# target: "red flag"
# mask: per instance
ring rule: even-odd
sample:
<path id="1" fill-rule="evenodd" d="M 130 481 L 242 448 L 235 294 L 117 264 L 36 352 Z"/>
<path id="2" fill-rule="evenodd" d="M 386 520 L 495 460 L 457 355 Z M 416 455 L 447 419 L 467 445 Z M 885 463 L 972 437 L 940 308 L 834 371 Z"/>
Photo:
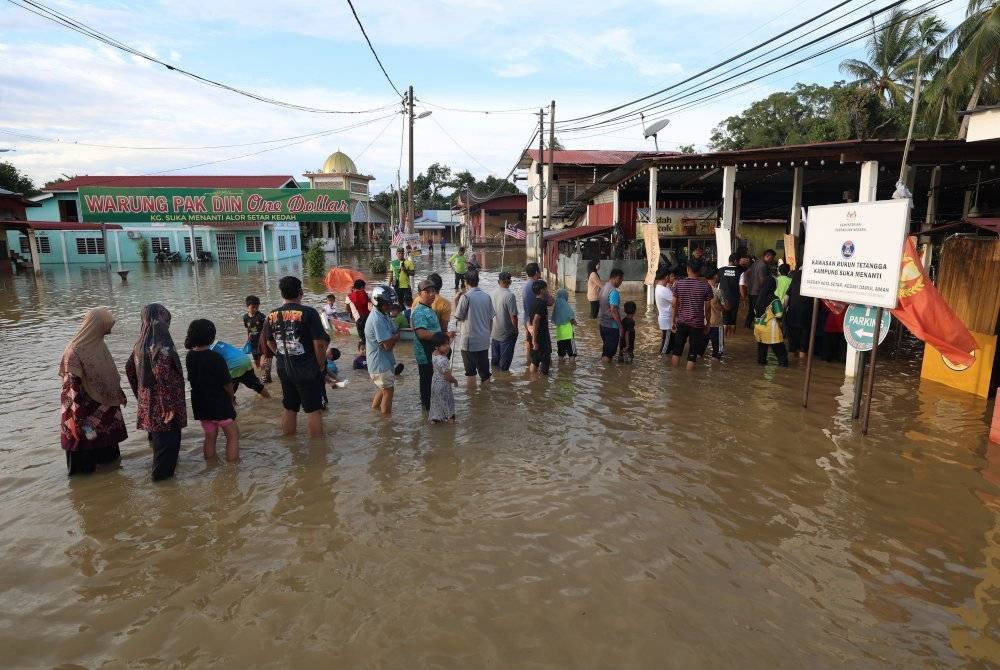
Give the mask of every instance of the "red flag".
<path id="1" fill-rule="evenodd" d="M 970 365 L 974 362 L 977 343 L 964 324 L 948 305 L 926 274 L 916 251 L 912 238 L 907 238 L 901 263 L 897 309 L 891 313 L 919 339 L 934 346 L 947 360 L 960 365 Z"/>

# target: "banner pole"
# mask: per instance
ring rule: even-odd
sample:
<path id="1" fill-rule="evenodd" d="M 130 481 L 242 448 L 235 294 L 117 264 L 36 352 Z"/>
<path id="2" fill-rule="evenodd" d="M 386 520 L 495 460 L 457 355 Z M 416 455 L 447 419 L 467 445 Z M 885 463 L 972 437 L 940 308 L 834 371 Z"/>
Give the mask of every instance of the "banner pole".
<path id="1" fill-rule="evenodd" d="M 863 396 L 865 368 L 868 358 L 868 352 L 860 351 L 858 354 L 857 372 L 854 378 L 855 382 L 852 405 L 852 419 L 856 420 L 860 418 Z"/>
<path id="2" fill-rule="evenodd" d="M 819 308 L 819 299 L 814 297 L 809 334 L 804 386 L 802 403 L 803 407 L 807 407 L 809 397 L 813 358 L 815 342 L 815 334 L 817 325 Z"/>
<path id="3" fill-rule="evenodd" d="M 498 272 L 504 271 L 504 262 L 505 246 L 506 242 L 508 221 L 506 219 L 504 223 L 504 228 L 502 238 L 501 258 L 500 262 L 500 266 Z"/>
<path id="4" fill-rule="evenodd" d="M 876 360 L 879 340 L 881 333 L 881 324 L 883 316 L 883 307 L 878 307 L 876 315 L 876 319 L 874 329 L 873 346 L 871 351 L 868 374 L 866 384 L 866 391 L 867 397 L 865 405 L 862 427 L 862 434 L 867 435 L 868 431 L 870 414 L 875 377 Z"/>

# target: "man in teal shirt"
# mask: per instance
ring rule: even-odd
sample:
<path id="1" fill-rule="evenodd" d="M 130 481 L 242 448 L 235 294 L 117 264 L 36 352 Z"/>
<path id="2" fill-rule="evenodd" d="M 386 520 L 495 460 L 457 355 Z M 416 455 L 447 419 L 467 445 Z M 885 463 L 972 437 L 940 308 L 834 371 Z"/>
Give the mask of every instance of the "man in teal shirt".
<path id="1" fill-rule="evenodd" d="M 414 330 L 415 337 L 414 346 L 414 352 L 418 370 L 420 395 L 421 403 L 425 411 L 429 411 L 430 407 L 431 384 L 433 373 L 430 354 L 431 344 L 435 334 L 441 332 L 440 320 L 431 307 L 437 295 L 436 284 L 429 280 L 423 280 L 418 285 L 417 303 L 411 314 L 411 326 Z"/>

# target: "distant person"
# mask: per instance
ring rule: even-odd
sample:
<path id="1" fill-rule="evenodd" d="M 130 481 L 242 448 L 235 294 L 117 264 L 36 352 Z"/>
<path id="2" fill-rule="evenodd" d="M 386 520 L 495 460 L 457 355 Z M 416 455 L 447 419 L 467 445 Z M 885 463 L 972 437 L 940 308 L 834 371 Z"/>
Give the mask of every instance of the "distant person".
<path id="1" fill-rule="evenodd" d="M 452 311 L 452 305 L 450 301 L 442 295 L 443 281 L 441 275 L 435 272 L 428 275 L 427 279 L 432 283 L 435 288 L 435 295 L 430 307 L 438 317 L 441 331 L 448 332 Z"/>
<path id="2" fill-rule="evenodd" d="M 670 354 L 673 350 L 673 340 L 674 318 L 673 310 L 674 296 L 672 288 L 675 278 L 675 271 L 660 267 L 655 277 L 654 298 L 658 315 L 658 326 L 661 331 L 661 343 L 659 351 L 661 355 Z"/>
<path id="3" fill-rule="evenodd" d="M 615 268 L 610 271 L 609 279 L 602 288 L 599 298 L 599 329 L 602 341 L 602 353 L 601 360 L 605 363 L 609 363 L 616 355 L 619 347 L 621 328 L 621 316 L 620 312 L 621 298 L 618 290 L 624 280 L 624 271 L 619 268 Z"/>
<path id="4" fill-rule="evenodd" d="M 438 316 L 431 307 L 438 296 L 438 289 L 434 281 L 429 278 L 418 283 L 417 303 L 411 314 L 411 326 L 414 332 L 414 357 L 417 364 L 419 380 L 419 392 L 421 405 L 425 411 L 429 411 L 430 407 L 433 373 L 433 365 L 432 356 L 434 348 L 435 335 L 444 331 L 442 327 Z"/>
<path id="5" fill-rule="evenodd" d="M 351 308 L 352 315 L 355 319 L 356 329 L 359 341 L 363 341 L 365 324 L 370 313 L 370 300 L 366 290 L 366 282 L 362 279 L 356 279 L 353 284 L 352 290 L 347 297 L 347 301 Z"/>
<path id="6" fill-rule="evenodd" d="M 390 262 L 389 269 L 389 279 L 392 286 L 396 292 L 396 297 L 400 305 L 406 305 L 411 304 L 412 300 L 411 280 L 416 271 L 413 262 L 402 248 L 398 248 L 396 252 L 396 258 Z"/>
<path id="7" fill-rule="evenodd" d="M 748 300 L 750 307 L 747 318 L 747 327 L 751 327 L 754 316 L 754 307 L 757 303 L 757 299 L 763 287 L 765 279 L 771 276 L 771 268 L 777 253 L 772 249 L 767 249 L 763 254 L 761 258 L 754 262 L 747 271 L 748 276 L 746 281 L 748 290 Z"/>
<path id="8" fill-rule="evenodd" d="M 282 306 L 272 311 L 267 318 L 265 333 L 269 350 L 276 356 L 278 375 L 282 390 L 282 430 L 285 435 L 294 435 L 297 429 L 297 415 L 300 410 L 306 413 L 309 437 L 319 437 L 323 434 L 322 413 L 322 399 L 325 371 L 326 351 L 329 339 L 316 310 L 302 304 L 303 292 L 301 279 L 287 275 L 279 281 L 279 288 L 283 301 Z"/>
<path id="9" fill-rule="evenodd" d="M 446 241 L 443 235 L 440 239 L 440 248 L 441 256 L 444 257 L 446 253 Z"/>
<path id="10" fill-rule="evenodd" d="M 260 336 L 264 326 L 265 318 L 263 314 L 259 311 L 260 305 L 260 298 L 254 295 L 248 295 L 245 300 L 246 312 L 243 316 L 243 324 L 247 334 L 247 340 L 244 348 L 252 356 L 253 365 L 260 369 L 261 363 Z"/>
<path id="11" fill-rule="evenodd" d="M 340 313 L 337 307 L 335 294 L 331 293 L 326 295 L 326 302 L 321 305 L 321 312 L 329 319 L 333 319 Z"/>
<path id="12" fill-rule="evenodd" d="M 383 416 L 391 415 L 395 383 L 394 369 L 397 366 L 393 350 L 400 337 L 389 315 L 390 308 L 395 303 L 394 297 L 388 290 L 373 294 L 375 309 L 371 314 L 365 329 L 366 340 L 367 368 L 371 379 L 377 390 L 373 397 L 371 405 L 372 409 L 380 411 Z"/>
<path id="13" fill-rule="evenodd" d="M 764 280 L 759 289 L 758 299 L 754 307 L 754 335 L 757 342 L 757 361 L 759 365 L 766 365 L 768 358 L 768 349 L 774 352 L 781 367 L 789 367 L 788 356 L 784 341 L 780 320 L 784 313 L 782 304 L 775 293 L 776 289 L 776 280 L 768 275 Z"/>
<path id="14" fill-rule="evenodd" d="M 352 364 L 352 368 L 356 370 L 367 370 L 367 355 L 365 342 L 362 341 L 357 344 L 356 356 Z"/>
<path id="15" fill-rule="evenodd" d="M 592 260 L 588 263 L 587 296 L 590 306 L 590 313 L 591 319 L 597 319 L 600 306 L 600 293 L 604 283 L 601 279 L 598 271 L 600 260 Z"/>
<path id="16" fill-rule="evenodd" d="M 452 387 L 458 385 L 458 381 L 451 372 L 450 347 L 447 336 L 439 331 L 432 340 L 433 352 L 432 357 L 433 377 L 428 418 L 432 423 L 455 422 L 455 402 Z"/>
<path id="17" fill-rule="evenodd" d="M 712 357 L 718 360 L 722 357 L 724 346 L 724 333 L 722 332 L 723 320 L 728 304 L 721 288 L 720 281 L 720 273 L 718 269 L 713 269 L 706 272 L 705 277 L 712 290 L 713 297 L 710 303 L 710 318 L 708 324 L 709 328 L 702 356 L 707 349 L 708 342 L 712 345 Z"/>
<path id="18" fill-rule="evenodd" d="M 180 449 L 181 431 L 187 424 L 187 415 L 183 369 L 169 329 L 171 318 L 170 312 L 161 304 L 153 303 L 143 308 L 139 335 L 125 367 L 127 377 L 137 401 L 137 429 L 148 431 L 153 453 L 152 480 L 157 481 L 173 478 Z"/>
<path id="19" fill-rule="evenodd" d="M 548 308 L 551 300 L 547 287 L 547 283 L 541 280 L 537 280 L 532 283 L 532 289 L 535 299 L 533 304 L 529 322 L 531 326 L 533 346 L 532 352 L 534 367 L 543 374 L 548 375 L 550 370 L 552 349 L 548 321 Z"/>
<path id="20" fill-rule="evenodd" d="M 573 362 L 577 356 L 575 341 L 575 311 L 570 304 L 568 290 L 564 288 L 557 290 L 552 313 L 552 322 L 555 327 L 557 347 L 557 354 L 561 362 L 566 357 Z"/>
<path id="21" fill-rule="evenodd" d="M 462 333 L 460 337 L 460 349 L 467 380 L 472 381 L 478 373 L 481 382 L 487 382 L 491 378 L 490 359 L 491 334 L 495 313 L 490 296 L 479 288 L 479 273 L 470 269 L 465 276 L 465 281 L 468 291 L 463 292 L 457 300 L 455 318 L 462 327 Z"/>
<path id="22" fill-rule="evenodd" d="M 468 270 L 468 260 L 466 256 L 466 250 L 464 246 L 461 246 L 456 253 L 451 256 L 448 262 L 454 273 L 454 282 L 455 280 L 454 290 L 458 290 L 465 287 L 465 274 Z"/>
<path id="23" fill-rule="evenodd" d="M 329 403 L 327 387 L 337 388 L 339 369 L 336 361 L 341 357 L 341 351 L 333 346 L 327 348 L 325 374 L 325 382 L 322 392 L 322 406 L 324 410 L 328 409 Z"/>
<path id="24" fill-rule="evenodd" d="M 738 266 L 739 254 L 734 253 L 729 255 L 728 264 L 719 269 L 719 286 L 726 305 L 722 315 L 722 327 L 724 336 L 730 336 L 735 334 L 735 328 L 737 320 L 740 302 L 740 291 L 739 280 L 742 273 Z"/>
<path id="25" fill-rule="evenodd" d="M 217 458 L 216 447 L 218 432 L 222 431 L 226 438 L 226 462 L 235 463 L 239 460 L 239 444 L 240 434 L 236 419 L 236 413 L 234 404 L 235 388 L 225 360 L 221 354 L 210 349 L 216 338 L 216 327 L 212 321 L 205 319 L 195 319 L 189 325 L 184 345 L 188 352 L 185 360 L 188 379 L 191 387 L 191 402 L 194 418 L 200 421 L 204 432 L 203 457 L 207 461 Z"/>
<path id="26" fill-rule="evenodd" d="M 637 311 L 637 306 L 635 302 L 631 301 L 627 301 L 624 305 L 624 316 L 621 320 L 621 330 L 618 361 L 625 363 L 631 363 L 634 359 L 635 335 L 635 315 Z"/>
<path id="27" fill-rule="evenodd" d="M 111 333 L 115 320 L 111 312 L 104 308 L 94 308 L 87 312 L 78 331 L 65 348 L 59 367 L 59 374 L 62 378 L 61 403 L 61 445 L 66 454 L 68 475 L 93 473 L 98 465 L 114 462 L 120 458 L 119 444 L 127 438 L 127 432 L 121 408 L 126 405 L 127 399 L 121 387 L 120 373 L 105 342 L 105 337 Z"/>
<path id="28" fill-rule="evenodd" d="M 783 321 L 785 329 L 786 346 L 790 354 L 797 354 L 801 358 L 807 354 L 809 349 L 809 333 L 811 324 L 813 305 L 813 299 L 801 295 L 801 282 L 802 272 L 800 268 L 791 273 L 791 282 L 787 294 L 787 304 Z M 817 336 L 816 341 L 820 341 L 822 337 L 822 332 Z"/>
<path id="29" fill-rule="evenodd" d="M 433 251 L 434 243 L 433 238 L 429 237 L 427 241 L 427 249 L 428 257 L 432 256 L 433 255 Z"/>
<path id="30" fill-rule="evenodd" d="M 526 354 L 526 364 L 529 371 L 535 370 L 535 366 L 533 354 L 533 345 L 531 319 L 534 311 L 536 296 L 534 290 L 534 282 L 541 279 L 540 267 L 538 263 L 533 262 L 526 265 L 525 270 L 526 279 L 522 292 L 522 304 L 525 322 Z"/>
<path id="31" fill-rule="evenodd" d="M 512 278 L 510 273 L 506 271 L 500 271 L 498 278 L 498 287 L 492 296 L 492 302 L 495 314 L 491 334 L 491 364 L 493 369 L 508 372 L 512 363 L 519 327 L 517 301 L 510 289 Z"/>
<path id="32" fill-rule="evenodd" d="M 822 357 L 824 361 L 842 363 L 846 362 L 847 345 L 843 330 L 846 310 L 838 313 L 824 306 L 825 317 L 822 321 L 823 325 L 823 350 Z"/>
<path id="33" fill-rule="evenodd" d="M 709 330 L 708 324 L 711 318 L 710 304 L 714 296 L 711 287 L 700 275 L 702 269 L 701 264 L 696 261 L 690 261 L 686 267 L 687 276 L 676 280 L 674 287 L 674 313 L 676 325 L 675 345 L 671 363 L 676 366 L 684 353 L 685 345 L 688 345 L 687 370 L 694 370 L 698 354 L 704 350 L 704 342 Z"/>
<path id="34" fill-rule="evenodd" d="M 785 299 L 792 281 L 790 274 L 791 269 L 789 264 L 783 263 L 778 266 L 778 276 L 776 279 L 776 287 L 775 294 L 784 306 L 788 304 Z"/>

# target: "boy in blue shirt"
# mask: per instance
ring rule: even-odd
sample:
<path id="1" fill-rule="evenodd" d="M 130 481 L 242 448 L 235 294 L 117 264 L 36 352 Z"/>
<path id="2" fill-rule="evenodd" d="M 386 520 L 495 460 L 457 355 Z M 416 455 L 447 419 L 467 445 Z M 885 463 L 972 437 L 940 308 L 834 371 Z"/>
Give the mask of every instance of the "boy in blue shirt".
<path id="1" fill-rule="evenodd" d="M 263 397 L 270 398 L 269 392 L 254 372 L 253 360 L 250 355 L 232 345 L 216 339 L 209 348 L 222 356 L 226 363 L 229 370 L 230 376 L 234 383 L 234 394 L 241 383 L 252 389 Z"/>

